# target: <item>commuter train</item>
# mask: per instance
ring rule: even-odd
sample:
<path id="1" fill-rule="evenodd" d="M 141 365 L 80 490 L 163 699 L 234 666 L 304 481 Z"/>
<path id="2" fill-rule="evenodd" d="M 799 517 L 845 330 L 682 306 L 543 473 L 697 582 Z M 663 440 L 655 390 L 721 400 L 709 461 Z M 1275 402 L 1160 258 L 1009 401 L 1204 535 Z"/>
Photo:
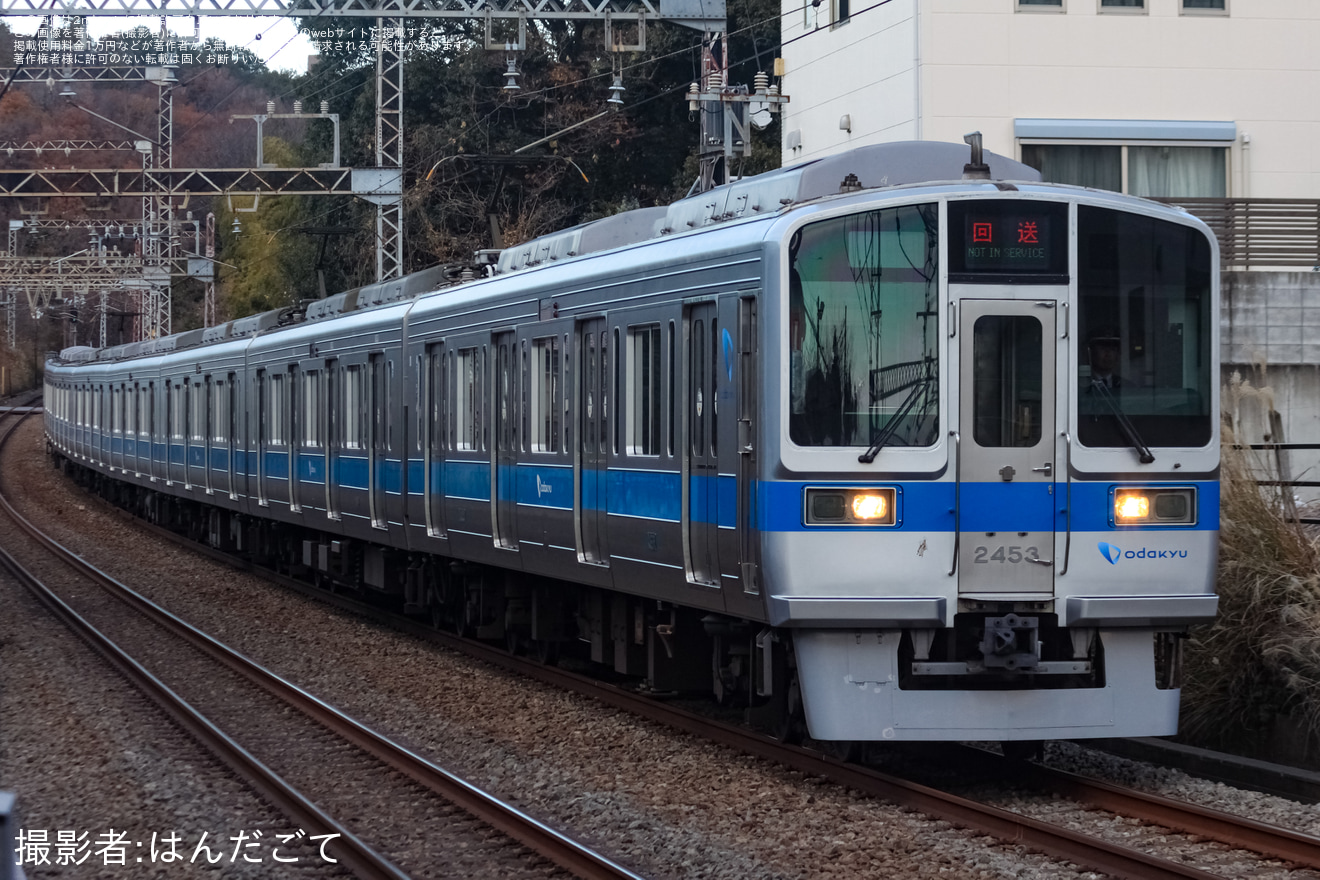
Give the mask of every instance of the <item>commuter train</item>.
<path id="1" fill-rule="evenodd" d="M 506 250 L 481 273 L 438 269 L 202 330 L 102 350 L 70 348 L 46 363 L 47 436 L 56 460 L 88 484 L 156 521 L 334 588 L 359 591 L 450 627 L 549 659 L 569 649 L 665 692 L 710 691 L 788 737 L 842 742 L 973 739 L 1010 741 L 1174 734 L 1178 718 L 1181 642 L 1189 626 L 1214 617 L 1219 492 L 1218 247 L 1209 228 L 1182 210 L 1109 192 L 1047 184 L 1027 165 L 959 145 L 913 142 L 870 146 L 736 182 L 677 202 L 596 221 Z"/>

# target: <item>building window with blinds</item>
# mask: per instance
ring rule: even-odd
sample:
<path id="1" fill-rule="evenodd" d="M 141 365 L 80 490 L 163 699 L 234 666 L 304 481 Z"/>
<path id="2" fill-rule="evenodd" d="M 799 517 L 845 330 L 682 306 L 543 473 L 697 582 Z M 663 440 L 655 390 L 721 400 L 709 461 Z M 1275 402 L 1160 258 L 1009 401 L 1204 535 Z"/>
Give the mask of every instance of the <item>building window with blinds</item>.
<path id="1" fill-rule="evenodd" d="M 1223 198 L 1228 196 L 1228 146 L 1196 146 L 1165 144 L 1057 144 L 1023 143 L 1021 161 L 1041 172 L 1046 182 L 1070 184 L 1152 198 Z"/>

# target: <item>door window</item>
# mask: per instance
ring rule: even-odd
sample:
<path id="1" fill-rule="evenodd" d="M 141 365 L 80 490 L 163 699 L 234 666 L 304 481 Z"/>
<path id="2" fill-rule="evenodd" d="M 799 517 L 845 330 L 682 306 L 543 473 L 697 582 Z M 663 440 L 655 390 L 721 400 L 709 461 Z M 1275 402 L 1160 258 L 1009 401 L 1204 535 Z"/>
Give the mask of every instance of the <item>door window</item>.
<path id="1" fill-rule="evenodd" d="M 1042 324 L 1030 316 L 986 315 L 976 319 L 973 334 L 973 421 L 975 442 L 981 447 L 1033 447 L 1039 443 L 1042 435 Z"/>

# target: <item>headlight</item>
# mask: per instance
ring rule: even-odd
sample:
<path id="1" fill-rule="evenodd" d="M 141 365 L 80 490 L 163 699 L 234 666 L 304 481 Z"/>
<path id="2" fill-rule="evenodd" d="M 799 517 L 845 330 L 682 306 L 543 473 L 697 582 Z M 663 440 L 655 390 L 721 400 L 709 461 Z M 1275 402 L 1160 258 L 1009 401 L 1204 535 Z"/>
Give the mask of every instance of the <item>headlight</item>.
<path id="1" fill-rule="evenodd" d="M 867 521 L 880 520 L 886 518 L 889 505 L 887 497 L 883 494 L 876 493 L 854 494 L 851 503 L 852 512 L 856 519 Z"/>
<path id="2" fill-rule="evenodd" d="M 1144 487 L 1140 488 L 1117 488 L 1113 491 L 1112 522 L 1118 526 L 1167 524 L 1171 525 L 1195 524 L 1195 487 L 1162 488 Z"/>
<path id="3" fill-rule="evenodd" d="M 894 525 L 896 521 L 895 499 L 896 488 L 867 488 L 863 489 L 841 488 L 809 488 L 805 490 L 804 520 L 807 525 Z"/>
<path id="4" fill-rule="evenodd" d="M 1149 496 L 1129 492 L 1116 495 L 1115 512 L 1116 521 L 1136 521 L 1145 519 L 1149 516 L 1150 502 Z"/>

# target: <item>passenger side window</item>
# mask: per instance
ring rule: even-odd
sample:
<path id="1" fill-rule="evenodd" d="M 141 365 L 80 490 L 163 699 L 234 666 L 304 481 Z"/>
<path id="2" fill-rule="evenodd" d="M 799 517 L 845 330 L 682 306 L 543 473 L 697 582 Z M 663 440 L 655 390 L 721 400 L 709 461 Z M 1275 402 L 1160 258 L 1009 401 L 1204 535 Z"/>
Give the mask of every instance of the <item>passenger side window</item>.
<path id="1" fill-rule="evenodd" d="M 212 410 L 212 442 L 217 443 L 223 443 L 227 440 L 225 429 L 228 423 L 227 402 L 227 383 L 223 380 L 217 380 L 213 387 Z"/>
<path id="2" fill-rule="evenodd" d="M 455 397 L 455 413 L 457 434 L 456 449 L 478 451 L 482 449 L 482 422 L 483 378 L 481 350 L 475 347 L 458 351 L 458 357 Z"/>
<path id="3" fill-rule="evenodd" d="M 423 362 L 428 376 L 426 392 L 429 398 L 425 401 L 426 431 L 430 452 L 434 455 L 442 454 L 445 444 L 446 435 L 443 402 L 448 396 L 446 382 L 446 359 L 441 347 L 437 345 L 429 348 Z"/>
<path id="4" fill-rule="evenodd" d="M 267 413 L 268 441 L 275 445 L 281 445 L 286 441 L 285 420 L 285 387 L 284 376 L 273 373 L 270 377 L 270 393 L 268 399 L 269 404 Z"/>
<path id="5" fill-rule="evenodd" d="M 170 415 L 170 432 L 171 440 L 183 441 L 184 437 L 184 430 L 183 425 L 185 410 L 183 405 L 184 395 L 184 387 L 180 385 L 175 385 L 171 388 L 170 399 L 171 410 Z"/>
<path id="6" fill-rule="evenodd" d="M 304 374 L 303 412 L 303 444 L 311 449 L 323 446 L 321 415 L 321 390 L 322 380 L 320 371 L 311 371 Z"/>
<path id="7" fill-rule="evenodd" d="M 558 336 L 534 340 L 531 374 L 530 416 L 532 437 L 532 452 L 554 453 L 560 451 L 561 423 L 561 352 Z"/>
<path id="8" fill-rule="evenodd" d="M 206 439 L 205 429 L 206 425 L 206 396 L 203 392 L 203 386 L 194 384 L 192 394 L 191 424 L 190 439 L 196 443 L 204 443 Z M 145 431 L 146 423 L 144 410 L 143 417 L 140 421 L 140 430 Z M 142 402 L 145 406 L 145 396 Z"/>
<path id="9" fill-rule="evenodd" d="M 365 421 L 363 417 L 365 394 L 362 369 L 360 365 L 348 366 L 345 377 L 345 404 L 343 408 L 344 447 L 348 449 L 363 449 L 365 445 Z"/>
<path id="10" fill-rule="evenodd" d="M 636 455 L 658 456 L 661 452 L 662 410 L 662 352 L 661 327 L 658 323 L 628 328 L 628 373 L 626 407 L 628 453 Z"/>

